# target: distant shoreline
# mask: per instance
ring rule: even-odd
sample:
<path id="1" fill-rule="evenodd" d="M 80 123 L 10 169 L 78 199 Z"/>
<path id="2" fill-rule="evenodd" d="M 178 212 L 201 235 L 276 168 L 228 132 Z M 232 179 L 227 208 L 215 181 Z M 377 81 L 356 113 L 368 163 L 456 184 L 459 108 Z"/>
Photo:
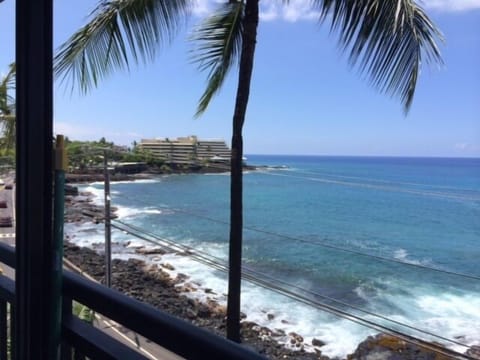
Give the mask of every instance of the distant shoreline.
<path id="1" fill-rule="evenodd" d="M 229 173 L 230 169 L 228 164 L 220 166 L 214 166 L 210 165 L 191 168 L 174 167 L 170 167 L 167 169 L 163 169 L 156 167 L 150 167 L 144 171 L 135 173 L 113 172 L 110 171 L 110 181 L 129 181 L 151 179 L 159 175 L 180 174 L 200 174 Z M 82 172 L 68 173 L 66 175 L 66 183 L 86 183 L 104 181 L 104 174 L 100 171 L 89 171 L 87 170 Z M 243 169 L 247 171 L 258 170 L 256 166 L 245 165 Z"/>

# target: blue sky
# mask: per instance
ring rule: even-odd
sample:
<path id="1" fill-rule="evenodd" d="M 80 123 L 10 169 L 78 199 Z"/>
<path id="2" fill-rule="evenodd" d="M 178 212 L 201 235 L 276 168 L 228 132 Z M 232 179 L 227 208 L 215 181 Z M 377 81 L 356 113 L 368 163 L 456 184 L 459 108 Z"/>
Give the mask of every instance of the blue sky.
<path id="1" fill-rule="evenodd" d="M 416 96 L 410 113 L 405 118 L 400 102 L 377 92 L 356 71 L 349 68 L 346 59 L 338 50 L 335 33 L 330 35 L 326 25 L 319 26 L 306 0 L 292 0 L 289 7 L 279 6 L 280 0 L 263 0 L 261 20 L 250 100 L 244 132 L 246 154 L 380 155 L 387 156 L 480 156 L 480 40 L 480 0 L 424 0 L 423 6 L 445 35 L 446 43 L 440 47 L 446 64 L 443 68 L 424 67 L 417 88 Z M 193 118 L 197 102 L 206 84 L 206 74 L 198 72 L 196 66 L 191 63 L 189 52 L 194 46 L 187 40 L 193 24 L 198 23 L 214 6 L 214 0 L 203 0 L 198 3 L 191 21 L 169 46 L 159 53 L 154 63 L 132 67 L 131 72 L 116 72 L 88 95 L 71 94 L 65 87 L 57 86 L 55 94 L 55 130 L 74 139 L 97 139 L 103 136 L 116 142 L 128 145 L 143 138 L 184 136 L 194 134 L 204 138 L 224 138 L 229 143 L 236 83 L 236 71 L 232 71 L 219 96 L 214 99 L 206 113 L 198 119 Z M 82 25 L 97 0 L 55 1 L 55 42 L 58 46 L 75 30 Z M 5 73 L 8 65 L 14 58 L 14 0 L 6 0 L 0 6 L 0 73 Z"/>

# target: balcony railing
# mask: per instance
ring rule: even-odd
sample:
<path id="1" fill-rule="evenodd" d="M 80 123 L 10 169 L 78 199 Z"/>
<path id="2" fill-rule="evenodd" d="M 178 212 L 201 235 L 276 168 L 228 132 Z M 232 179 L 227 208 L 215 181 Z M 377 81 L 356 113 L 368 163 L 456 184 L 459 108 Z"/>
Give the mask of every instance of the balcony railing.
<path id="1" fill-rule="evenodd" d="M 86 306 L 96 313 L 100 314 L 124 326 L 134 332 L 182 357 L 189 359 L 263 359 L 266 358 L 240 345 L 208 332 L 191 324 L 160 311 L 149 305 L 145 304 L 116 291 L 95 283 L 69 271 L 63 271 L 63 295 L 62 335 L 62 359 L 72 360 L 72 349 L 92 359 L 147 359 L 145 356 L 90 324 L 81 320 L 72 313 L 72 302 L 76 301 Z M 0 276 L 0 359 L 9 359 L 7 355 L 8 349 L 14 349 L 14 337 L 15 315 L 14 311 L 15 297 L 15 282 L 5 276 Z M 15 249 L 7 245 L 0 243 L 0 262 L 15 269 Z M 12 353 L 10 359 L 15 359 L 15 354 Z"/>

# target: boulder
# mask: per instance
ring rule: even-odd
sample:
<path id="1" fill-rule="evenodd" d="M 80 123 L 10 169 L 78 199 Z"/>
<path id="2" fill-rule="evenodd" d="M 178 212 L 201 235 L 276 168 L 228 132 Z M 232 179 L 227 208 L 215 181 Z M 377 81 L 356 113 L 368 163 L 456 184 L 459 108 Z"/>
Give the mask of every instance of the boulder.
<path id="1" fill-rule="evenodd" d="M 480 346 L 478 345 L 473 345 L 467 350 L 465 354 L 476 359 L 480 359 Z"/>
<path id="2" fill-rule="evenodd" d="M 314 338 L 312 340 L 312 345 L 317 347 L 321 347 L 327 344 L 321 340 Z"/>
<path id="3" fill-rule="evenodd" d="M 162 266 L 162 267 L 166 269 L 172 271 L 176 269 L 173 267 L 174 266 L 168 263 L 164 263 L 160 265 Z"/>

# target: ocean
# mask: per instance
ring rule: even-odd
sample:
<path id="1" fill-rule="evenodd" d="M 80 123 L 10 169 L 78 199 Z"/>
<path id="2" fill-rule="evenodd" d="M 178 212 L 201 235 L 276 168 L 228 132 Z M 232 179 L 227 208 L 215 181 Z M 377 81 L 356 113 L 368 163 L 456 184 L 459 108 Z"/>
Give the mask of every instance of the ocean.
<path id="1" fill-rule="evenodd" d="M 344 357 L 368 336 L 379 333 L 382 327 L 397 330 L 444 344 L 462 353 L 470 346 L 480 342 L 480 159 L 364 157 L 278 156 L 249 155 L 248 164 L 267 166 L 244 174 L 244 269 L 251 277 L 266 280 L 287 291 L 281 294 L 248 281 L 242 282 L 242 310 L 249 320 L 271 328 L 300 334 L 308 345 L 315 338 L 324 342 L 322 353 L 329 356 Z M 205 257 L 219 262 L 227 260 L 229 226 L 229 173 L 214 174 L 165 175 L 151 180 L 112 183 L 112 206 L 118 207 L 119 222 L 142 229 L 156 237 L 194 248 Z M 209 296 L 225 304 L 227 287 L 225 273 L 186 256 L 170 254 L 161 258 L 175 267 L 171 274 L 186 273 L 197 287 L 211 289 L 208 294 L 200 290 L 195 296 L 202 298 Z M 66 229 L 77 243 L 85 245 L 101 242 L 103 238 L 103 225 L 84 224 L 79 226 L 69 224 Z M 134 245 L 143 241 L 116 229 L 112 235 L 112 241 Z M 103 203 L 103 183 L 94 183 L 80 187 L 95 194 L 97 202 Z M 288 342 L 288 335 L 278 338 Z"/>

